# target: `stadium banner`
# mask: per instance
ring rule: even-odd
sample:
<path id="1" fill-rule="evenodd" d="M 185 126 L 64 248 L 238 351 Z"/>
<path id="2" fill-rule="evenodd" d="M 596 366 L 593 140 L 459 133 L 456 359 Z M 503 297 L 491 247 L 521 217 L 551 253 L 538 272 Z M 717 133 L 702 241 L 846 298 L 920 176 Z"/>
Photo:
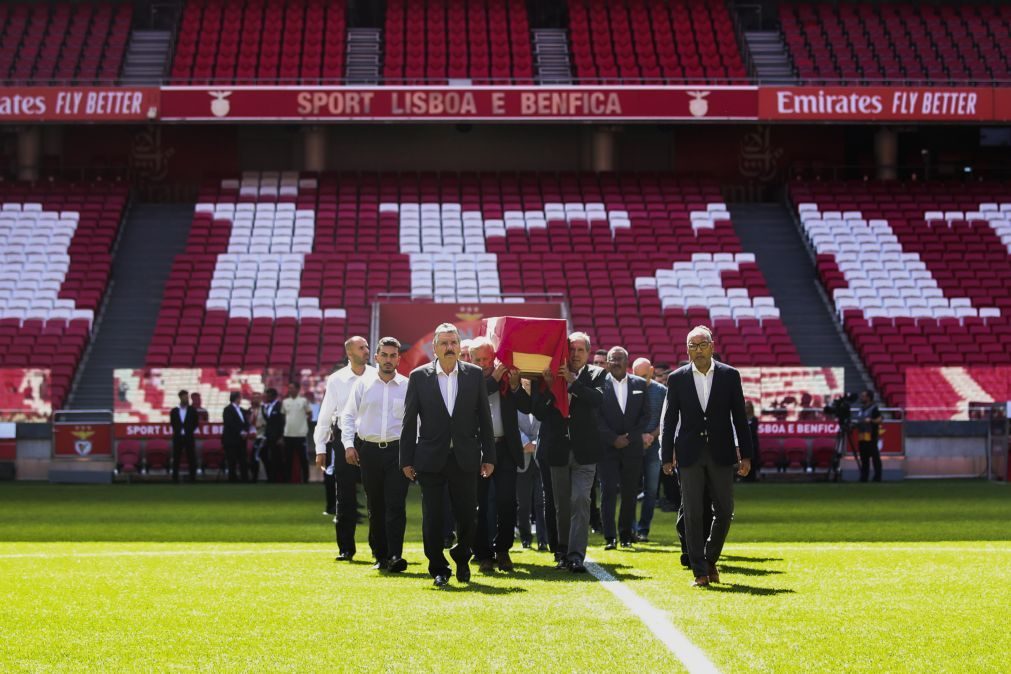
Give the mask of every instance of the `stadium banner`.
<path id="1" fill-rule="evenodd" d="M 1011 121 L 1011 88 L 1007 87 L 994 89 L 994 121 Z"/>
<path id="2" fill-rule="evenodd" d="M 34 368 L 0 368 L 0 422 L 44 422 L 50 419 L 53 411 L 49 392 L 50 370 Z"/>
<path id="3" fill-rule="evenodd" d="M 112 456 L 112 428 L 110 423 L 55 423 L 53 430 L 53 457 L 62 459 L 67 458 L 75 458 L 96 457 L 107 458 Z"/>
<path id="4" fill-rule="evenodd" d="M 0 87 L 0 122 L 15 122 L 100 121 L 102 122 L 154 120 L 158 118 L 160 89 L 150 87 L 68 87 Z"/>
<path id="5" fill-rule="evenodd" d="M 271 368 L 255 370 L 201 368 L 156 368 L 152 369 L 114 369 L 113 374 L 114 402 L 114 432 L 117 439 L 127 438 L 170 439 L 172 434 L 169 418 L 171 409 L 178 404 L 178 391 L 183 390 L 201 396 L 198 412 L 202 421 L 196 435 L 219 436 L 222 429 L 222 411 L 228 405 L 230 392 L 239 391 L 242 395 L 242 406 L 247 408 L 254 394 L 262 394 L 266 388 L 276 388 L 281 398 L 285 395 L 288 383 L 293 381 L 299 384 L 301 394 L 312 404 L 322 400 L 328 371 L 301 370 L 293 374 L 288 370 Z"/>
<path id="6" fill-rule="evenodd" d="M 260 121 L 283 120 L 380 121 L 403 120 L 478 121 L 610 120 L 756 120 L 758 112 L 757 86 L 628 86 L 512 87 L 508 86 L 424 87 L 343 87 L 275 86 L 191 87 L 171 86 L 161 88 L 161 119 L 169 121 Z"/>
<path id="7" fill-rule="evenodd" d="M 378 336 L 374 336 L 374 340 L 386 336 L 393 336 L 402 343 L 402 354 L 398 370 L 407 376 L 413 369 L 434 359 L 434 352 L 432 347 L 433 329 L 441 323 L 452 323 L 459 329 L 461 340 L 471 339 L 485 333 L 482 319 L 520 315 L 530 318 L 563 318 L 562 304 L 558 302 L 494 303 L 477 303 L 473 304 L 421 302 L 415 301 L 410 302 L 382 301 L 377 304 L 375 310 L 378 314 Z"/>
<path id="8" fill-rule="evenodd" d="M 759 91 L 759 118 L 764 121 L 959 121 L 974 122 L 994 120 L 994 88 L 825 86 L 827 87 L 762 87 Z"/>

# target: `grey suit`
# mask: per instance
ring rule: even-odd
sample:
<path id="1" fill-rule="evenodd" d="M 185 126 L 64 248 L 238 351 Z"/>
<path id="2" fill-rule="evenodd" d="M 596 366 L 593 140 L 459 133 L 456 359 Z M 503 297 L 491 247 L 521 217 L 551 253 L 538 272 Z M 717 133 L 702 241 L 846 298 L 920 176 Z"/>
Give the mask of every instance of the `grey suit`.
<path id="1" fill-rule="evenodd" d="M 437 361 L 411 371 L 405 401 L 405 413 L 400 444 L 400 467 L 413 466 L 422 489 L 424 547 L 431 575 L 449 575 L 450 569 L 443 553 L 444 497 L 447 485 L 457 525 L 458 542 L 449 553 L 458 564 L 467 564 L 471 556 L 476 521 L 478 472 L 482 463 L 496 464 L 495 441 L 484 377 L 480 368 L 467 363 L 457 362 L 457 392 L 451 416 L 448 411 L 439 386 L 438 365 Z M 419 415 L 421 419 L 420 435 L 417 428 Z"/>

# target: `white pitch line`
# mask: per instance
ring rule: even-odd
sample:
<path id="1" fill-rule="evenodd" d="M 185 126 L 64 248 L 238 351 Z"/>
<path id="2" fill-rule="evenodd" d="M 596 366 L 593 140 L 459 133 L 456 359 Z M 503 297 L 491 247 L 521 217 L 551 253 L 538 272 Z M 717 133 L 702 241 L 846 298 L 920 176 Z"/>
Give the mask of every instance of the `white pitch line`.
<path id="1" fill-rule="evenodd" d="M 675 627 L 664 612 L 658 609 L 637 594 L 598 564 L 587 559 L 585 565 L 588 571 L 609 591 L 613 594 L 650 629 L 655 636 L 662 641 L 669 651 L 683 663 L 688 671 L 693 674 L 718 674 L 719 670 L 712 661 L 679 630 Z"/>
<path id="2" fill-rule="evenodd" d="M 309 554 L 332 553 L 333 549 L 217 549 L 210 548 L 206 549 L 184 550 L 139 550 L 87 552 L 48 553 L 47 552 L 0 554 L 0 559 L 33 558 L 65 558 L 92 557 L 169 556 L 226 555 L 279 554 Z"/>

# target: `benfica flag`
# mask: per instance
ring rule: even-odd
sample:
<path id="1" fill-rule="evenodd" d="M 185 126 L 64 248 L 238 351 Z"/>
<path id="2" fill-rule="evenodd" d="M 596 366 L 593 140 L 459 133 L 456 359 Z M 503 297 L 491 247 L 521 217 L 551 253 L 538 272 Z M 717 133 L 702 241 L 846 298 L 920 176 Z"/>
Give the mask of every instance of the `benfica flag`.
<path id="1" fill-rule="evenodd" d="M 555 373 L 568 360 L 568 348 L 567 323 L 564 319 L 552 319 L 503 316 L 483 320 L 483 331 L 495 348 L 497 359 L 507 367 L 517 369 L 527 376 L 536 377 L 546 368 Z M 568 417 L 569 411 L 567 384 L 565 380 L 555 377 L 551 388 L 556 406 L 564 417 Z"/>

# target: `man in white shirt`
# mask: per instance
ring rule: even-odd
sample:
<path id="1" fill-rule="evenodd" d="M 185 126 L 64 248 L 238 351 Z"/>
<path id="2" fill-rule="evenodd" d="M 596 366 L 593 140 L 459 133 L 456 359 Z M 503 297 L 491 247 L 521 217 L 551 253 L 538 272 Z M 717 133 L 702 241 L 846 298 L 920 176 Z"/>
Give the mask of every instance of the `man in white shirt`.
<path id="1" fill-rule="evenodd" d="M 606 549 L 615 549 L 620 541 L 621 548 L 632 548 L 635 531 L 635 509 L 642 473 L 644 449 L 642 435 L 646 432 L 650 413 L 645 379 L 628 375 L 628 353 L 623 347 L 615 346 L 608 351 L 606 360 L 609 373 L 605 380 L 603 400 L 598 410 L 598 419 L 603 447 L 603 455 L 598 465 L 601 488 L 601 517 Z M 619 493 L 621 504 L 616 529 L 615 514 Z"/>
<path id="2" fill-rule="evenodd" d="M 406 500 L 409 481 L 399 468 L 399 449 L 408 379 L 397 372 L 401 346 L 395 338 L 385 337 L 379 340 L 375 357 L 379 372 L 358 379 L 351 391 L 342 413 L 340 424 L 346 463 L 360 467 L 366 496 L 369 521 L 369 543 L 375 562 L 373 569 L 402 573 L 408 566 L 402 556 L 406 521 Z"/>
<path id="3" fill-rule="evenodd" d="M 698 325 L 687 335 L 687 349 L 691 362 L 670 375 L 661 432 L 662 470 L 669 475 L 677 468 L 680 479 L 687 551 L 697 588 L 720 582 L 717 563 L 730 527 L 734 509 L 733 494 L 734 472 L 744 477 L 750 471 L 751 441 L 745 411 L 745 403 L 740 374 L 736 369 L 713 360 L 714 342 L 711 329 Z M 711 506 L 713 515 L 712 531 L 705 531 L 706 512 Z M 707 488 L 711 497 L 711 504 L 704 495 Z"/>
<path id="4" fill-rule="evenodd" d="M 298 383 L 292 381 L 288 386 L 288 394 L 281 406 L 285 417 L 284 442 L 285 453 L 284 458 L 284 472 L 283 482 L 294 481 L 293 475 L 294 463 L 297 458 L 300 468 L 301 482 L 307 482 L 308 470 L 306 451 L 306 442 L 308 434 L 308 426 L 312 413 L 311 407 L 306 398 L 300 395 L 300 387 Z"/>
<path id="5" fill-rule="evenodd" d="M 442 324 L 434 330 L 433 347 L 437 360 L 412 371 L 409 378 L 400 448 L 400 465 L 408 479 L 417 480 L 422 488 L 423 510 L 423 541 L 429 572 L 437 588 L 448 585 L 451 569 L 443 553 L 443 523 L 445 492 L 447 485 L 458 528 L 458 541 L 449 553 L 457 564 L 456 575 L 459 582 L 470 582 L 470 565 L 476 523 L 478 478 L 490 478 L 495 469 L 496 460 L 495 441 L 485 380 L 481 368 L 459 361 L 460 337 L 457 328 L 451 324 Z"/>
<path id="6" fill-rule="evenodd" d="M 337 561 L 351 561 L 356 551 L 355 534 L 357 519 L 357 484 L 360 479 L 360 469 L 347 463 L 343 451 L 334 452 L 334 448 L 342 449 L 339 425 L 340 417 L 351 391 L 357 380 L 367 374 L 374 374 L 376 369 L 368 365 L 369 347 L 367 339 L 354 335 L 344 342 L 349 364 L 329 375 L 314 434 L 316 464 L 324 473 L 324 483 L 327 490 L 327 513 L 337 513 L 334 519 L 336 539 L 339 552 Z M 334 489 L 332 501 L 329 489 Z"/>

